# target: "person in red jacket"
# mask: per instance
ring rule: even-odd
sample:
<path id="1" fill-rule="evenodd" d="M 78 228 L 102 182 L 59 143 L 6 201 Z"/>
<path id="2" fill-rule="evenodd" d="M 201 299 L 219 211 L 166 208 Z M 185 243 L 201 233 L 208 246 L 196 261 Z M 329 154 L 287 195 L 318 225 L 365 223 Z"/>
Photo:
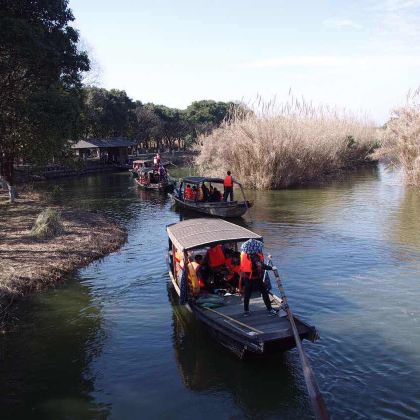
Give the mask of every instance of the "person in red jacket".
<path id="1" fill-rule="evenodd" d="M 227 175 L 224 180 L 224 191 L 223 200 L 226 201 L 230 195 L 230 201 L 233 201 L 233 179 L 230 171 L 227 171 Z"/>

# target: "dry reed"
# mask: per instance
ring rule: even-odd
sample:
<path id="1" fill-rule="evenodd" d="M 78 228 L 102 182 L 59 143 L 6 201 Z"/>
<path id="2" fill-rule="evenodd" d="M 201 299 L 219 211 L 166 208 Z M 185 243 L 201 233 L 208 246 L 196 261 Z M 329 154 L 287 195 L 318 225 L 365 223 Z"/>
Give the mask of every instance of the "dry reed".
<path id="1" fill-rule="evenodd" d="M 284 188 L 318 180 L 325 175 L 343 168 L 352 167 L 366 160 L 375 145 L 375 130 L 366 118 L 357 118 L 344 111 L 322 106 L 314 106 L 307 102 L 290 97 L 281 107 L 272 102 L 265 103 L 260 100 L 252 111 L 244 111 L 245 107 L 237 107 L 223 124 L 209 135 L 199 138 L 199 155 L 196 161 L 200 172 L 209 175 L 223 175 L 228 169 L 249 188 L 262 189 Z"/>
<path id="2" fill-rule="evenodd" d="M 47 208 L 38 215 L 34 225 L 31 230 L 30 235 L 38 239 L 46 239 L 54 237 L 59 235 L 63 233 L 64 229 L 62 224 L 61 217 L 60 213 L 55 209 L 51 208 Z"/>
<path id="3" fill-rule="evenodd" d="M 393 167 L 401 167 L 403 170 L 406 184 L 420 186 L 420 87 L 413 92 L 408 94 L 405 106 L 394 110 L 390 119 L 382 132 L 381 139 L 381 147 L 373 155 L 374 158 L 384 159 L 387 165 Z"/>

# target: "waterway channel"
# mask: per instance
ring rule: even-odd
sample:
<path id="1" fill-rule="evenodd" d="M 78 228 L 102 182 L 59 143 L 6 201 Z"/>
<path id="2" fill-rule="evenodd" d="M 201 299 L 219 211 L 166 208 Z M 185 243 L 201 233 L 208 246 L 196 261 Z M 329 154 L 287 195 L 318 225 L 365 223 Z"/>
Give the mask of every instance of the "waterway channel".
<path id="1" fill-rule="evenodd" d="M 56 288 L 25 299 L 14 309 L 15 331 L 0 338 L 0 418 L 58 419 L 63 418 L 170 419 L 313 418 L 296 350 L 264 360 L 241 361 L 214 342 L 194 319 L 172 299 L 165 262 L 166 240 L 165 225 L 181 220 L 166 196 L 137 190 L 127 172 L 53 181 L 62 186 L 67 204 L 105 212 L 125 225 L 128 231 L 128 241 L 121 250 L 71 275 Z M 368 167 L 352 173 L 341 180 L 314 187 L 266 192 L 248 192 L 255 203 L 251 218 L 243 218 L 243 224 L 264 236 L 266 248 L 279 268 L 294 312 L 317 327 L 322 338 L 316 343 L 304 345 L 333 418 L 420 418 L 420 192 L 402 186 L 397 176 L 386 172 L 382 167 Z"/>

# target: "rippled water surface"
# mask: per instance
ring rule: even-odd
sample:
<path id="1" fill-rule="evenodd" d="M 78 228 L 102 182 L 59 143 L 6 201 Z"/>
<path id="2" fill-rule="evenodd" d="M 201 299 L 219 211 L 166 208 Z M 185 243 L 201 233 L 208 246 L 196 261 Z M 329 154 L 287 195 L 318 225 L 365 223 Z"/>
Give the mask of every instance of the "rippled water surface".
<path id="1" fill-rule="evenodd" d="M 238 360 L 212 340 L 194 319 L 173 301 L 165 265 L 166 225 L 181 219 L 165 196 L 138 191 L 127 173 L 58 181 L 64 188 L 66 200 L 73 205 L 105 211 L 128 228 L 128 241 L 121 250 L 72 275 L 60 286 L 19 303 L 15 311 L 16 331 L 0 338 L 0 418 L 209 418 L 311 418 L 312 414 L 296 351 L 262 360 L 244 362 Z M 401 186 L 397 178 L 375 167 L 353 173 L 341 181 L 322 186 L 282 191 L 248 193 L 255 202 L 251 219 L 245 218 L 243 223 L 264 236 L 266 247 L 283 275 L 291 306 L 295 312 L 318 328 L 322 338 L 315 344 L 304 344 L 333 418 L 420 418 L 420 404 L 420 193 Z"/>

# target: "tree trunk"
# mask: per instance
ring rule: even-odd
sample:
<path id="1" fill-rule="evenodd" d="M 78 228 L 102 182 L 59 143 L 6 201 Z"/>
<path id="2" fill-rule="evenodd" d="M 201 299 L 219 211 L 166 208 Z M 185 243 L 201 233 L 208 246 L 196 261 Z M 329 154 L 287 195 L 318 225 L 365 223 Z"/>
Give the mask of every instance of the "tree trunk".
<path id="1" fill-rule="evenodd" d="M 1 157 L 0 174 L 2 181 L 3 185 L 6 184 L 9 194 L 10 203 L 14 203 L 16 198 L 18 197 L 16 189 L 14 185 L 14 159 L 12 155 L 5 153 Z"/>

